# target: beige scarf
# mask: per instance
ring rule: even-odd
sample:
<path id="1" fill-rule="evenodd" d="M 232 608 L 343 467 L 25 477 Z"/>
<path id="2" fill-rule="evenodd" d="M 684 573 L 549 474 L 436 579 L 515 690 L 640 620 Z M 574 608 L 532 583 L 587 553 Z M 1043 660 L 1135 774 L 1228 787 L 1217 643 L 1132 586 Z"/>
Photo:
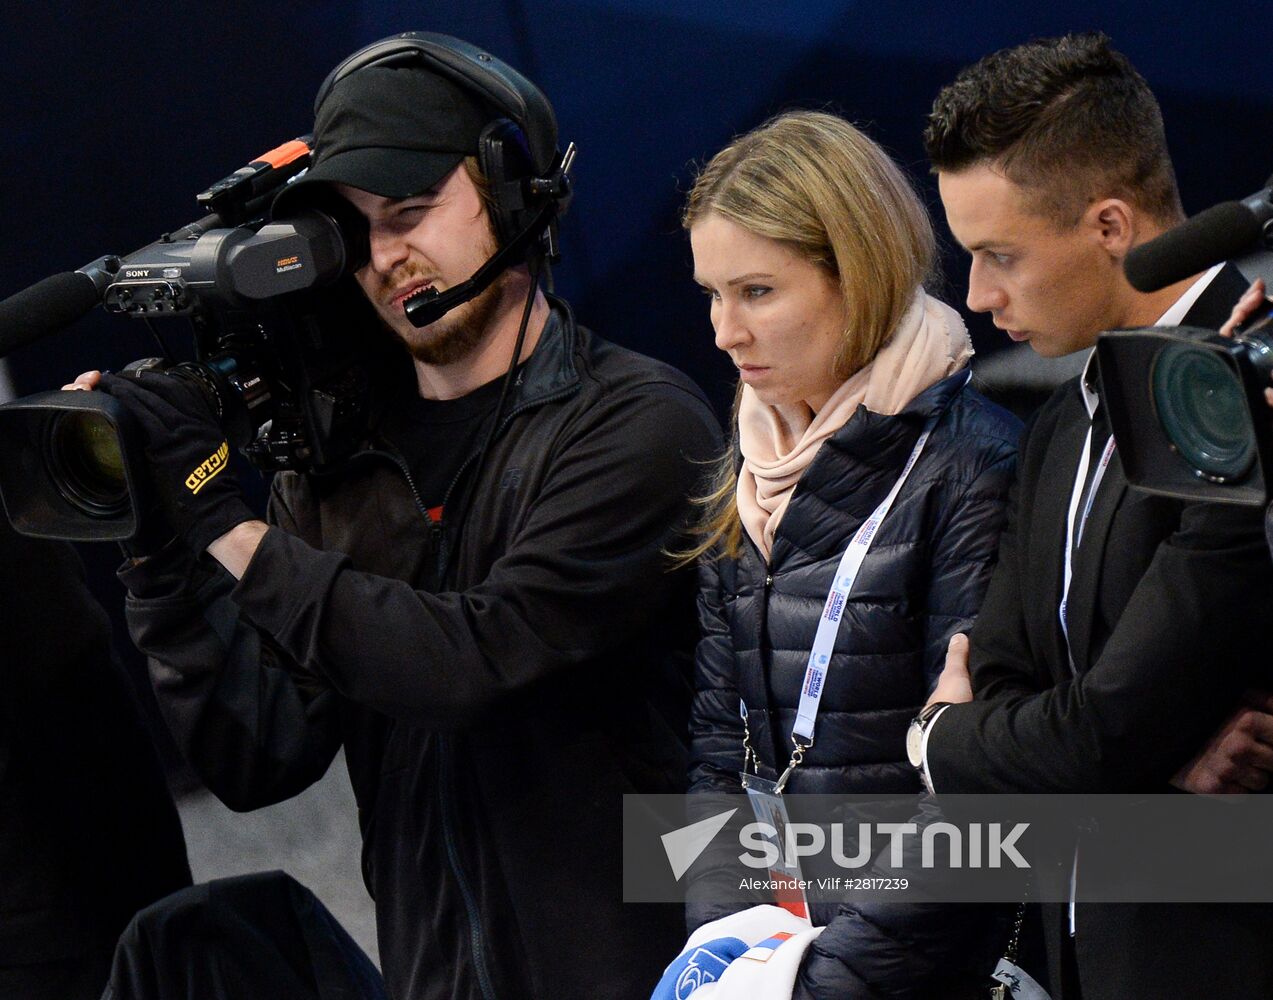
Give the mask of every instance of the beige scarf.
<path id="1" fill-rule="evenodd" d="M 737 483 L 737 507 L 744 528 L 768 561 L 774 536 L 797 483 L 824 440 L 841 428 L 861 405 L 879 414 L 897 414 L 927 388 L 963 367 L 974 352 L 965 325 L 955 310 L 925 293 L 921 287 L 894 333 L 871 361 L 842 384 L 817 414 L 802 403 L 795 414 L 784 406 L 784 414 L 759 400 L 751 386 L 743 386 L 738 416 L 740 446 L 743 460 Z"/>

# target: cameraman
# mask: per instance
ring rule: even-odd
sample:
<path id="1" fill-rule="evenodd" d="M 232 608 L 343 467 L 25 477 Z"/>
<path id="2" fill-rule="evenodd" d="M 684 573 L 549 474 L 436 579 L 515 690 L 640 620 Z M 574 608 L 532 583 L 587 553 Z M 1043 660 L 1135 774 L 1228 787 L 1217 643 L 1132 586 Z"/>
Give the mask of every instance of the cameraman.
<path id="1" fill-rule="evenodd" d="M 250 809 L 290 797 L 320 778 L 342 744 L 360 810 L 365 881 L 375 901 L 386 986 L 395 998 L 645 996 L 682 934 L 679 907 L 622 904 L 620 824 L 623 792 L 677 792 L 686 772 L 687 655 L 693 640 L 692 581 L 669 571 L 663 551 L 676 543 L 700 461 L 718 450 L 718 425 L 698 390 L 680 372 L 596 338 L 575 323 L 569 305 L 540 291 L 525 260 L 509 268 L 484 292 L 419 330 L 404 315 L 406 297 L 430 287 L 442 292 L 468 279 L 496 250 L 500 187 L 481 175 L 478 138 L 499 114 L 477 90 L 407 54 L 357 67 L 319 94 L 311 172 L 284 195 L 293 205 L 338 194 L 366 220 L 371 260 L 354 275 L 372 310 L 406 350 L 380 385 L 366 446 L 336 476 L 277 475 L 266 524 L 254 518 L 231 475 L 213 475 L 194 493 L 183 482 L 225 440 L 204 397 L 186 381 L 149 373 L 137 380 L 87 373 L 76 385 L 102 388 L 122 401 L 145 431 L 151 474 L 177 541 L 122 571 L 133 638 L 151 657 L 153 683 L 174 735 L 208 786 L 233 808 Z M 507 400 L 499 397 L 526 309 L 530 319 Z M 381 337 L 371 325 L 350 335 Z"/>

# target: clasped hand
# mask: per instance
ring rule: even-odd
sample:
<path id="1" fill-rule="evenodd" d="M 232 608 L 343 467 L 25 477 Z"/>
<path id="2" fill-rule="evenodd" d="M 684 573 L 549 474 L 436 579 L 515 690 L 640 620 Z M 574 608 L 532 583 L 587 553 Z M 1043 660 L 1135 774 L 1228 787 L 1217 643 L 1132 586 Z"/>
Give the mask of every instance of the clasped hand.
<path id="1" fill-rule="evenodd" d="M 949 641 L 945 664 L 936 686 L 926 705 L 937 703 L 959 704 L 969 702 L 973 700 L 969 667 L 969 637 L 962 633 L 956 633 Z"/>

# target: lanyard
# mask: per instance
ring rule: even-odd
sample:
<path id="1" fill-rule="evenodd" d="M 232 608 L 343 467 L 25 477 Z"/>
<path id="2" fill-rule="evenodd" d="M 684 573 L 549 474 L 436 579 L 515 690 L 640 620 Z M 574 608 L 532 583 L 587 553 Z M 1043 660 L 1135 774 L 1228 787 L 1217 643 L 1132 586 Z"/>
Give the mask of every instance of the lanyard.
<path id="1" fill-rule="evenodd" d="M 798 712 L 791 734 L 798 748 L 803 740 L 806 748 L 812 746 L 817 714 L 839 624 L 850 593 L 880 525 L 890 509 L 923 450 L 937 419 L 936 414 L 929 420 L 915 444 L 899 477 L 890 491 L 855 534 L 841 557 L 819 620 L 803 681 Z"/>
<path id="2" fill-rule="evenodd" d="M 775 793 L 780 794 L 793 771 L 801 762 L 806 751 L 813 746 L 816 720 L 839 624 L 849 596 L 865 558 L 882 522 L 889 511 L 918 460 L 943 411 L 939 411 L 929 417 L 898 478 L 887 495 L 854 535 L 839 562 L 818 624 L 802 683 L 800 700 L 791 738 L 794 748 L 790 762 L 776 784 Z M 746 704 L 740 698 L 740 715 L 744 728 L 744 774 L 749 759 L 758 768 L 758 760 L 750 743 Z M 972 377 L 968 371 L 963 384 L 965 388 Z"/>
<path id="3" fill-rule="evenodd" d="M 889 511 L 918 460 L 940 416 L 939 412 L 931 416 L 915 444 L 899 477 L 887 495 L 855 533 L 840 560 L 819 620 L 802 685 L 797 717 L 792 732 L 793 754 L 786 770 L 777 782 L 776 791 L 780 794 L 792 772 L 801 762 L 805 753 L 814 743 L 814 729 L 836 636 L 846 603 L 865 558 L 882 522 Z M 740 710 L 745 721 L 746 707 L 742 706 Z"/>
<path id="4" fill-rule="evenodd" d="M 1075 522 L 1090 461 L 1090 451 L 1093 429 L 1089 427 L 1077 472 L 1067 518 L 1066 545 L 1064 559 L 1064 575 L 1062 599 L 1059 608 L 1059 616 L 1072 672 L 1075 668 L 1069 642 L 1067 616 L 1068 593 L 1073 575 L 1073 551 L 1081 543 L 1084 529 L 1091 511 L 1096 494 L 1116 448 L 1114 437 L 1110 435 L 1104 447 L 1101 458 L 1092 480 L 1081 515 L 1078 519 L 1077 532 Z"/>

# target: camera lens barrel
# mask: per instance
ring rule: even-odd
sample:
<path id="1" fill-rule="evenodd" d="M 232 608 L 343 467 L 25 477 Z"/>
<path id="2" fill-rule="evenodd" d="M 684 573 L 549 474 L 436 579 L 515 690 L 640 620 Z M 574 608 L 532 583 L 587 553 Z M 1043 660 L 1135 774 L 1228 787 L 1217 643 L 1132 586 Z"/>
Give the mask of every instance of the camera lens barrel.
<path id="1" fill-rule="evenodd" d="M 1268 384 L 1269 373 L 1273 372 L 1273 343 L 1266 334 L 1254 334 L 1221 341 L 1217 337 L 1208 344 L 1175 343 L 1163 349 L 1155 359 L 1150 374 L 1152 401 L 1162 429 L 1181 458 L 1191 466 L 1198 477 L 1217 484 L 1232 482 L 1248 475 L 1257 458 L 1257 443 L 1248 405 L 1252 385 Z M 1225 349 L 1215 350 L 1216 343 Z"/>
<path id="2" fill-rule="evenodd" d="M 228 350 L 201 362 L 183 362 L 168 370 L 170 375 L 194 381 L 202 387 L 213 402 L 220 423 L 231 445 L 240 449 L 246 447 L 256 436 L 261 426 L 272 418 L 274 398 L 269 383 L 247 355 Z"/>
<path id="3" fill-rule="evenodd" d="M 102 412 L 86 410 L 59 412 L 50 423 L 45 442 L 45 462 L 52 480 L 67 502 L 91 517 L 114 517 L 128 509 L 129 494 L 118 428 Z"/>
<path id="4" fill-rule="evenodd" d="M 33 528 L 56 531 L 52 536 L 86 539 L 131 537 L 142 513 L 136 490 L 145 488 L 137 475 L 142 443 L 120 402 L 103 393 L 54 393 L 52 404 L 31 407 L 12 416 L 10 449 L 16 451 L 19 465 L 26 453 L 39 469 L 44 498 L 27 506 Z M 153 358 L 131 364 L 120 374 L 136 376 L 144 370 L 149 378 L 176 378 L 197 385 L 214 410 L 228 440 L 241 449 L 251 443 L 276 406 L 268 384 L 251 362 L 250 352 L 226 351 L 203 362 L 184 362 L 170 367 Z M 56 525 L 41 511 L 58 510 Z"/>

